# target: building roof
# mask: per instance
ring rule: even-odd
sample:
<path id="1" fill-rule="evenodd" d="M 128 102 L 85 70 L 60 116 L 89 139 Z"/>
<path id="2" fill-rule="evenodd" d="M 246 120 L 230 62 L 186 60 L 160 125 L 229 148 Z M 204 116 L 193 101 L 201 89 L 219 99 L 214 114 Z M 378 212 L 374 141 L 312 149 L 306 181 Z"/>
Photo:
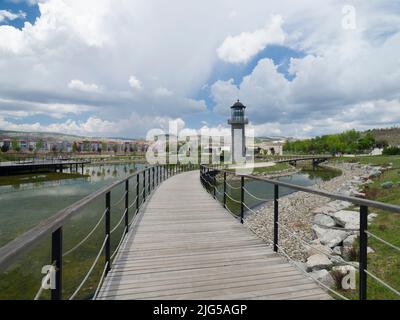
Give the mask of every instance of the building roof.
<path id="1" fill-rule="evenodd" d="M 245 106 L 241 103 L 239 99 L 237 101 L 231 108 L 246 108 L 246 106 Z"/>

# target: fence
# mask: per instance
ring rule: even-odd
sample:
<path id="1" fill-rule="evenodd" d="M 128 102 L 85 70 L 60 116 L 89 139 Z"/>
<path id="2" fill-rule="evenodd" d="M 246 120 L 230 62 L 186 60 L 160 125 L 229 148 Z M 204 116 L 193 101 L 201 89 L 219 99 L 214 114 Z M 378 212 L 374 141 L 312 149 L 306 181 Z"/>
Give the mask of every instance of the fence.
<path id="1" fill-rule="evenodd" d="M 360 207 L 359 250 L 359 264 L 358 268 L 359 276 L 359 300 L 367 300 L 367 286 L 368 276 L 373 279 L 396 295 L 400 297 L 400 292 L 384 281 L 372 273 L 367 270 L 367 262 L 368 236 L 373 238 L 390 247 L 400 252 L 400 248 L 396 246 L 368 231 L 368 214 L 369 208 L 374 208 L 396 213 L 400 213 L 400 206 L 332 193 L 307 187 L 301 186 L 257 176 L 244 174 L 238 176 L 233 172 L 217 166 L 212 167 L 200 165 L 200 178 L 202 183 L 212 194 L 215 199 L 218 192 L 222 194 L 222 205 L 243 224 L 245 210 L 250 212 L 256 214 L 251 208 L 247 206 L 244 200 L 244 195 L 246 194 L 260 200 L 268 201 L 268 199 L 262 199 L 253 195 L 250 191 L 245 188 L 245 179 L 261 181 L 270 184 L 274 186 L 274 192 L 273 203 L 274 207 L 273 222 L 273 239 L 271 243 L 275 252 L 280 252 L 290 260 L 292 260 L 279 243 L 279 233 L 281 229 L 290 234 L 298 240 L 304 246 L 310 247 L 312 246 L 289 230 L 279 222 L 279 188 L 282 187 L 297 191 L 313 194 L 335 200 L 347 201 Z M 240 213 L 238 217 L 227 208 L 227 199 L 233 202 L 240 206 Z M 227 175 L 233 175 L 240 179 L 240 187 L 234 187 L 227 182 Z M 240 199 L 234 199 L 227 191 L 227 185 L 231 189 L 236 189 L 240 190 Z M 348 299 L 316 279 L 314 280 L 334 294 L 344 299 Z M 219 191 L 216 176 L 223 174 L 223 192 Z M 320 253 L 326 255 L 326 252 L 320 251 Z"/>
<path id="2" fill-rule="evenodd" d="M 55 288 L 51 290 L 51 300 L 62 300 L 63 276 L 63 259 L 75 251 L 91 238 L 103 221 L 105 225 L 104 237 L 93 262 L 80 283 L 69 298 L 71 300 L 75 298 L 85 284 L 102 257 L 105 259 L 100 279 L 92 299 L 96 298 L 104 279 L 111 268 L 114 259 L 130 228 L 143 205 L 158 185 L 171 176 L 195 168 L 192 164 L 184 165 L 158 165 L 143 169 L 124 179 L 116 182 L 97 191 L 62 210 L 50 218 L 9 243 L 0 249 L 0 271 L 3 272 L 23 255 L 39 245 L 40 241 L 51 234 L 51 259 L 50 263 L 55 269 Z M 66 252 L 63 248 L 63 228 L 70 219 L 90 204 L 104 196 L 104 210 L 100 218 L 89 232 L 75 245 Z M 111 238 L 115 230 L 123 224 L 124 230 L 115 250 L 111 253 Z M 124 203 L 124 209 L 115 226 L 111 227 L 111 210 Z M 111 191 L 122 186 L 124 190 L 123 195 L 113 203 L 111 197 Z M 39 289 L 34 298 L 36 300 L 41 298 L 44 288 L 38 284 Z M 134 190 L 130 190 L 130 181 L 136 181 L 136 186 Z M 52 275 L 48 273 L 44 282 Z M 133 201 L 129 199 L 133 193 Z M 133 218 L 129 219 L 130 211 Z"/>

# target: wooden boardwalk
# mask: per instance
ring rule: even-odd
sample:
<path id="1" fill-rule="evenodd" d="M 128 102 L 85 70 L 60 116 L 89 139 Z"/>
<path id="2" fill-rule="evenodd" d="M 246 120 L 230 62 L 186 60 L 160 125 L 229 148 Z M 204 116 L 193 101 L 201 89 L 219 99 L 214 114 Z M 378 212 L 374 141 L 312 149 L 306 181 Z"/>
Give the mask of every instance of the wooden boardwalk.
<path id="1" fill-rule="evenodd" d="M 156 191 L 142 210 L 135 225 L 125 239 L 99 294 L 98 299 L 242 299 L 330 299 L 329 295 L 314 282 L 299 271 L 238 222 L 209 195 L 202 187 L 199 178 L 199 171 L 183 173 L 166 180 Z"/>

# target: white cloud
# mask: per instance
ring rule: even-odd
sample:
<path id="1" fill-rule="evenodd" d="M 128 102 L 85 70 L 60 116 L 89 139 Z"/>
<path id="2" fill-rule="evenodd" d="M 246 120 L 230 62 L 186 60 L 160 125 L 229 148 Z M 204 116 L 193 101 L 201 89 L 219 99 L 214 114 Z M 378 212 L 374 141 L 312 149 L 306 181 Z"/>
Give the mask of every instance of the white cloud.
<path id="1" fill-rule="evenodd" d="M 147 128 L 170 119 L 189 117 L 211 123 L 215 123 L 214 115 L 198 97 L 203 84 L 209 82 L 216 113 L 224 114 L 235 99 L 240 98 L 248 107 L 247 112 L 256 126 L 267 124 L 264 129 L 287 131 L 301 135 L 336 130 L 349 126 L 368 127 L 376 117 L 381 127 L 397 119 L 396 102 L 400 99 L 398 87 L 400 80 L 400 18 L 397 0 L 365 1 L 356 4 L 357 29 L 350 32 L 342 29 L 342 2 L 335 0 L 325 0 L 323 7 L 318 0 L 294 0 L 201 1 L 111 0 L 39 0 L 40 15 L 33 24 L 26 21 L 22 31 L 7 24 L 0 27 L 0 116 L 11 123 L 16 119 L 27 124 L 38 121 L 28 117 L 45 115 L 55 118 L 56 123 L 64 123 L 72 114 L 80 131 L 88 119 L 86 112 L 91 112 L 91 117 L 108 121 L 115 124 L 121 134 L 130 136 L 144 133 Z M 294 50 L 301 51 L 305 55 L 289 61 L 292 81 L 285 79 L 270 59 L 262 59 L 247 76 L 240 80 L 216 81 L 222 68 L 227 67 L 221 60 L 239 64 L 250 60 L 270 44 L 282 44 Z M 246 66 L 232 64 L 222 78 L 229 79 L 230 70 L 235 79 Z M 365 113 L 371 103 L 385 111 Z M 129 70 L 134 70 L 134 80 L 129 82 Z"/>
<path id="2" fill-rule="evenodd" d="M 42 115 L 58 119 L 63 118 L 69 114 L 79 115 L 86 112 L 92 112 L 96 110 L 96 108 L 92 106 L 79 104 L 53 103 L 41 103 L 29 101 L 16 100 L 4 99 L 0 98 L 0 115 L 14 117 L 18 118 L 31 116 Z"/>
<path id="3" fill-rule="evenodd" d="M 246 63 L 257 54 L 261 51 L 265 49 L 268 44 L 283 44 L 285 38 L 285 34 L 282 28 L 283 21 L 282 16 L 276 15 L 271 17 L 271 21 L 264 26 L 264 27 L 253 32 L 243 32 L 236 36 L 228 36 L 217 50 L 219 58 L 227 62 L 234 63 Z"/>
<path id="4" fill-rule="evenodd" d="M 134 76 L 130 76 L 129 80 L 128 81 L 130 86 L 134 89 L 139 91 L 143 90 L 142 84 L 140 80 L 139 80 Z"/>
<path id="5" fill-rule="evenodd" d="M 98 85 L 94 84 L 85 84 L 83 81 L 79 80 L 71 80 L 68 85 L 69 88 L 75 90 L 85 92 L 99 92 L 100 90 Z"/>
<path id="6" fill-rule="evenodd" d="M 154 91 L 154 94 L 157 96 L 172 96 L 173 94 L 173 92 L 172 91 L 167 89 L 168 88 L 160 87 L 158 88 Z"/>
<path id="7" fill-rule="evenodd" d="M 26 13 L 19 11 L 18 13 L 14 13 L 10 11 L 4 10 L 0 10 L 0 23 L 8 20 L 11 21 L 18 19 L 25 19 L 26 17 Z"/>

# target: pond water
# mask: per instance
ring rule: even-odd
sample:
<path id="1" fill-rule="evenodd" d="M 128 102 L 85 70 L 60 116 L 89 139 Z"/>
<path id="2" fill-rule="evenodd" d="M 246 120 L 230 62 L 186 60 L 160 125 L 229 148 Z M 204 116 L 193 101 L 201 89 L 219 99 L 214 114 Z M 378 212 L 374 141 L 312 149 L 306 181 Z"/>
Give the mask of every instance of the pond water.
<path id="1" fill-rule="evenodd" d="M 341 174 L 340 171 L 328 169 L 321 167 L 311 168 L 313 167 L 304 167 L 301 171 L 293 175 L 280 177 L 277 180 L 297 185 L 306 186 L 311 186 L 320 182 L 329 180 Z M 274 185 L 261 181 L 251 180 L 245 179 L 245 187 L 246 191 L 244 197 L 244 202 L 248 207 L 253 209 L 265 202 L 273 200 L 274 194 Z M 240 202 L 240 181 L 237 179 L 231 180 L 228 176 L 227 194 L 232 198 Z M 238 215 L 240 211 L 240 205 L 227 197 L 227 205 L 231 212 Z M 279 196 L 282 197 L 295 192 L 289 188 L 279 187 Z M 218 185 L 219 194 L 217 191 L 217 197 L 219 201 L 223 202 L 223 182 Z"/>
<path id="2" fill-rule="evenodd" d="M 0 186 L 0 247 L 31 228 L 38 223 L 93 192 L 115 181 L 132 174 L 137 170 L 141 169 L 145 165 L 132 163 L 130 164 L 122 164 L 87 166 L 85 167 L 84 176 L 72 179 L 66 179 L 49 181 L 32 183 L 21 183 L 20 179 L 16 179 L 16 183 L 6 186 Z"/>

